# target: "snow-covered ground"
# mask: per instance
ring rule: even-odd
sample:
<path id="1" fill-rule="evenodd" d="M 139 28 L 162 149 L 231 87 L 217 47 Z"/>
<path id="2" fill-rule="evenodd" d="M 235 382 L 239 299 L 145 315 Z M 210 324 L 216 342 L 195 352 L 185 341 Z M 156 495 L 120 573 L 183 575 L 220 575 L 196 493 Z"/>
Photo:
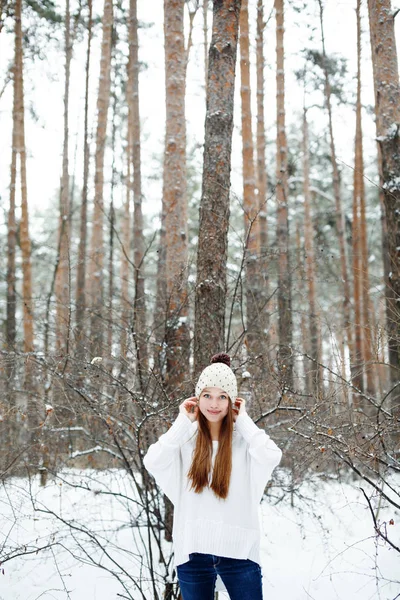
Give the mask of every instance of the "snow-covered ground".
<path id="1" fill-rule="evenodd" d="M 7 549 L 20 547 L 21 555 L 0 565 L 0 600 L 111 600 L 130 597 L 149 600 L 155 597 L 149 584 L 143 595 L 136 586 L 139 580 L 146 582 L 146 565 L 149 549 L 143 513 L 131 480 L 123 471 L 67 471 L 41 488 L 37 480 L 13 479 L 3 484 L 0 490 L 0 560 L 5 560 Z M 300 486 L 293 498 L 293 506 L 288 492 L 278 504 L 267 498 L 261 505 L 263 529 L 262 550 L 264 579 L 264 596 L 266 600 L 393 600 L 400 597 L 400 554 L 374 535 L 372 518 L 358 482 L 342 482 L 316 477 Z M 378 511 L 378 522 L 386 524 L 387 534 L 396 545 L 400 545 L 400 513 L 381 504 Z M 152 553 L 158 558 L 157 546 L 152 544 Z M 372 497 L 372 505 L 378 510 L 378 500 Z M 365 485 L 361 485 L 370 496 L 372 491 Z M 46 550 L 36 550 L 50 544 Z"/>

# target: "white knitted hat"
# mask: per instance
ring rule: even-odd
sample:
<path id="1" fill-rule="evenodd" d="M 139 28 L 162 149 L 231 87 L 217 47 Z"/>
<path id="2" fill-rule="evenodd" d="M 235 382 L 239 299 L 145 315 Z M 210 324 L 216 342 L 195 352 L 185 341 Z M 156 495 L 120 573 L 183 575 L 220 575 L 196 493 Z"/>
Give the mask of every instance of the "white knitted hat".
<path id="1" fill-rule="evenodd" d="M 229 365 L 230 363 L 230 358 L 228 355 L 220 353 L 212 357 L 210 365 L 203 370 L 200 376 L 195 389 L 196 397 L 200 397 L 202 390 L 209 387 L 218 387 L 224 390 L 228 395 L 232 403 L 235 402 L 237 395 L 237 383 L 235 375 Z"/>

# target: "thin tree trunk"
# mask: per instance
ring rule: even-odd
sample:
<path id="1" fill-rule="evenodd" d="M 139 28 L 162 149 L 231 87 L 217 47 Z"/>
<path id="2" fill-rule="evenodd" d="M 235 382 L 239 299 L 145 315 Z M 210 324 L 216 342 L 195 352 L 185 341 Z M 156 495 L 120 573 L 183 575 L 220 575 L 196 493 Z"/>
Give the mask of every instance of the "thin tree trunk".
<path id="1" fill-rule="evenodd" d="M 112 120 L 112 131 L 111 142 L 112 156 L 111 179 L 110 209 L 109 214 L 109 249 L 108 272 L 108 303 L 107 334 L 108 362 L 108 369 L 112 372 L 112 353 L 113 341 L 114 319 L 114 266 L 115 246 L 114 242 L 115 234 L 115 219 L 114 196 L 116 185 L 116 177 L 117 173 L 115 157 L 116 155 L 116 139 L 117 121 L 116 117 L 117 107 L 117 95 L 115 89 L 113 95 Z M 129 229 L 129 214 L 128 216 L 128 231 Z M 129 252 L 129 241 L 128 246 L 127 252 Z"/>
<path id="2" fill-rule="evenodd" d="M 276 48 L 277 68 L 276 75 L 277 89 L 276 93 L 277 101 L 277 134 L 276 187 L 277 209 L 277 243 L 279 251 L 278 264 L 278 307 L 279 329 L 279 343 L 280 347 L 278 358 L 281 380 L 283 387 L 293 387 L 293 365 L 291 345 L 292 341 L 291 286 L 289 243 L 288 198 L 287 145 L 285 127 L 285 89 L 284 66 L 284 0 L 275 0 L 276 22 Z"/>
<path id="3" fill-rule="evenodd" d="M 252 125 L 250 77 L 249 25 L 248 20 L 248 0 L 242 0 L 240 15 L 239 33 L 240 49 L 241 97 L 242 145 L 243 198 L 244 212 L 245 248 L 246 256 L 245 263 L 246 285 L 246 338 L 249 352 L 251 357 L 259 353 L 261 349 L 259 330 L 260 326 L 259 317 L 261 300 L 260 295 L 260 283 L 259 260 L 260 255 L 259 212 L 258 198 L 256 190 Z"/>
<path id="4" fill-rule="evenodd" d="M 399 380 L 400 356 L 400 190 L 400 139 L 399 135 L 400 121 L 400 97 L 398 63 L 394 25 L 394 15 L 390 0 L 368 0 L 372 58 L 374 77 L 376 124 L 377 137 L 379 145 L 379 163 L 382 188 L 384 192 L 385 225 L 387 232 L 387 257 L 388 261 L 385 265 L 386 303 L 386 314 L 390 365 L 392 366 L 391 377 L 393 383 Z"/>
<path id="5" fill-rule="evenodd" d="M 14 384 L 16 373 L 16 361 L 15 357 L 16 345 L 16 309 L 17 305 L 16 284 L 16 258 L 17 236 L 16 209 L 16 189 L 17 169 L 18 135 L 17 115 L 18 111 L 18 86 L 21 82 L 17 76 L 17 56 L 19 41 L 17 44 L 18 29 L 20 29 L 21 11 L 20 6 L 18 16 L 18 3 L 17 1 L 15 19 L 15 51 L 13 97 L 12 155 L 11 166 L 10 199 L 8 215 L 7 250 L 7 296 L 6 321 L 5 326 L 6 330 L 5 349 L 8 353 L 5 363 L 7 418 L 2 429 L 4 437 L 4 447 L 5 451 L 1 461 L 2 466 L 8 464 L 10 460 L 16 428 L 15 417 L 15 410 L 16 402 Z"/>
<path id="6" fill-rule="evenodd" d="M 16 141 L 16 152 L 20 157 L 21 212 L 20 231 L 20 242 L 22 257 L 22 280 L 23 321 L 24 339 L 23 350 L 26 355 L 25 366 L 25 384 L 29 392 L 26 405 L 28 432 L 20 430 L 20 438 L 25 442 L 35 441 L 39 418 L 36 395 L 34 395 L 35 387 L 35 381 L 33 375 L 33 363 L 29 354 L 34 351 L 33 309 L 32 292 L 31 245 L 29 232 L 26 163 L 25 130 L 24 97 L 23 68 L 22 29 L 22 0 L 17 0 L 15 6 L 15 96 L 15 121 L 16 135 L 13 141 Z M 31 459 L 33 464 L 36 459 L 36 453 L 32 450 Z"/>
<path id="7" fill-rule="evenodd" d="M 6 331 L 6 349 L 10 352 L 14 352 L 16 344 L 16 255 L 17 230 L 16 217 L 15 211 L 16 207 L 16 190 L 17 168 L 18 138 L 17 116 L 18 108 L 18 83 L 16 75 L 16 60 L 14 66 L 13 118 L 12 143 L 11 177 L 10 190 L 10 202 L 8 216 L 8 250 L 7 273 L 7 308 Z M 13 371 L 12 365 L 13 361 L 9 358 L 8 366 L 10 367 L 8 374 L 10 377 Z M 17 23 L 16 25 L 16 38 L 17 36 Z M 18 52 L 16 47 L 15 52 Z"/>
<path id="8" fill-rule="evenodd" d="M 335 201 L 336 215 L 336 223 L 339 245 L 341 271 L 341 275 L 343 286 L 343 301 L 344 329 L 346 333 L 350 359 L 350 367 L 353 378 L 354 375 L 354 352 L 353 335 L 351 325 L 351 314 L 350 289 L 348 273 L 345 239 L 345 228 L 340 187 L 340 183 L 339 172 L 337 163 L 334 137 L 331 100 L 331 90 L 328 72 L 326 62 L 326 55 L 323 22 L 323 10 L 321 0 L 318 0 L 320 8 L 320 21 L 322 41 L 323 59 L 323 65 L 325 81 L 325 96 L 328 114 L 331 158 L 333 171 L 333 185 Z"/>
<path id="9" fill-rule="evenodd" d="M 69 254 L 70 222 L 69 187 L 69 160 L 68 156 L 69 146 L 69 97 L 70 75 L 70 66 L 72 55 L 72 49 L 70 33 L 70 2 L 66 0 L 65 29 L 65 73 L 64 96 L 64 134 L 61 191 L 60 196 L 59 257 L 55 288 L 56 300 L 56 349 L 58 354 L 66 357 L 68 353 L 69 339 L 70 291 L 69 281 L 70 275 Z"/>
<path id="10" fill-rule="evenodd" d="M 131 236 L 130 233 L 131 211 L 130 212 L 131 204 L 132 178 L 131 167 L 132 145 L 132 132 L 130 120 L 128 118 L 128 132 L 127 137 L 128 139 L 126 152 L 127 164 L 126 190 L 125 201 L 123 212 L 122 231 L 121 279 L 121 324 L 120 347 L 121 356 L 124 362 L 127 358 L 130 315 L 129 288 L 130 260 L 129 261 Z M 129 96 L 130 88 L 130 83 L 128 78 L 127 92 Z"/>
<path id="11" fill-rule="evenodd" d="M 20 234 L 20 241 L 22 256 L 23 288 L 22 287 L 23 310 L 24 338 L 24 352 L 27 353 L 33 352 L 34 348 L 32 289 L 31 256 L 31 245 L 29 233 L 29 225 L 27 191 L 26 162 L 25 131 L 24 103 L 23 65 L 22 32 L 21 15 L 22 11 L 21 2 L 17 0 L 15 10 L 16 27 L 15 48 L 15 82 L 17 93 L 16 104 L 16 127 L 17 131 L 16 140 L 16 150 L 20 157 L 21 211 Z"/>
<path id="12" fill-rule="evenodd" d="M 88 279 L 90 286 L 91 326 L 91 350 L 92 356 L 101 356 L 103 351 L 104 312 L 103 308 L 104 300 L 104 236 L 103 232 L 104 214 L 104 202 L 103 197 L 104 189 L 104 160 L 106 141 L 108 107 L 109 109 L 112 32 L 113 22 L 113 7 L 112 0 L 105 0 L 103 18 L 103 34 L 101 52 L 100 72 L 97 105 L 97 112 L 98 116 L 96 136 L 95 175 L 95 190 L 92 232 L 91 241 Z"/>
<path id="13" fill-rule="evenodd" d="M 314 243 L 313 241 L 314 237 L 313 222 L 311 208 L 310 179 L 309 156 L 309 141 L 307 115 L 307 111 L 304 107 L 303 118 L 303 156 L 304 192 L 304 227 L 305 249 L 306 278 L 308 286 L 309 326 L 309 335 L 311 357 L 319 364 L 321 363 L 320 348 L 320 334 L 318 321 L 319 317 L 316 302 L 316 277 Z M 322 380 L 322 372 L 320 367 L 314 363 L 309 365 L 309 369 L 312 375 L 313 391 L 316 396 L 321 392 Z"/>
<path id="14" fill-rule="evenodd" d="M 145 244 L 143 229 L 142 200 L 141 159 L 141 136 L 139 102 L 139 73 L 140 69 L 138 35 L 137 0 L 130 0 L 130 24 L 129 29 L 130 67 L 129 76 L 131 80 L 131 97 L 128 101 L 129 111 L 132 122 L 132 151 L 134 211 L 133 218 L 133 238 L 134 276 L 135 284 L 133 314 L 133 326 L 135 334 L 134 339 L 136 352 L 137 370 L 139 387 L 144 393 L 148 366 L 148 358 L 145 291 L 144 262 Z"/>
<path id="15" fill-rule="evenodd" d="M 154 313 L 153 328 L 153 333 L 155 340 L 153 352 L 154 368 L 156 375 L 163 380 L 165 373 L 165 365 L 166 361 L 164 344 L 165 340 L 166 326 L 167 287 L 166 280 L 166 236 L 165 223 L 166 217 L 164 204 L 161 213 L 161 223 L 159 235 L 158 248 L 156 286 L 156 301 Z"/>
<path id="16" fill-rule="evenodd" d="M 263 34 L 265 25 L 264 21 L 263 0 L 258 0 L 257 7 L 257 33 L 256 48 L 257 70 L 257 187 L 258 191 L 259 225 L 258 229 L 259 233 L 260 265 L 260 291 L 261 297 L 260 320 L 260 335 L 265 355 L 269 344 L 269 309 L 267 306 L 267 300 L 269 295 L 268 254 L 268 234 L 267 211 L 267 180 L 266 157 L 266 145 L 264 111 L 264 40 Z"/>
<path id="17" fill-rule="evenodd" d="M 90 152 L 88 138 L 88 119 L 89 97 L 89 85 L 90 63 L 92 32 L 92 0 L 88 0 L 88 34 L 86 60 L 85 85 L 84 131 L 83 181 L 80 220 L 80 233 L 78 253 L 77 279 L 76 286 L 76 326 L 75 331 L 76 353 L 78 364 L 78 368 L 81 373 L 81 364 L 84 359 L 86 347 L 85 342 L 86 338 L 85 333 L 86 288 L 86 258 L 87 236 L 87 207 Z"/>
<path id="18" fill-rule="evenodd" d="M 209 62 L 202 188 L 200 210 L 195 303 L 194 356 L 194 370 L 196 374 L 209 363 L 210 357 L 215 351 L 224 349 L 226 289 L 227 238 L 229 223 L 229 203 L 234 89 L 240 6 L 240 0 L 214 1 L 212 36 L 209 52 Z"/>
<path id="19" fill-rule="evenodd" d="M 296 221 L 296 273 L 298 273 L 298 281 L 297 290 L 301 298 L 306 296 L 305 286 L 306 274 L 305 270 L 306 258 L 305 243 L 304 245 L 304 251 L 301 243 L 300 226 L 299 221 Z M 311 341 L 309 333 L 311 322 L 311 315 L 309 315 L 307 320 L 307 311 L 301 311 L 300 316 L 300 322 L 301 342 L 303 355 L 310 355 L 312 351 L 311 348 Z M 311 395 L 314 391 L 314 382 L 315 378 L 314 373 L 314 364 L 310 365 L 308 360 L 304 357 L 303 362 L 303 366 L 305 385 L 305 392 Z M 297 377 L 299 377 L 300 373 L 297 373 Z M 304 233 L 304 237 L 306 237 L 306 233 Z"/>
<path id="20" fill-rule="evenodd" d="M 356 330 L 355 343 L 355 357 L 360 372 L 359 380 L 354 383 L 363 391 L 364 385 L 361 372 L 366 372 L 367 391 L 371 394 L 375 394 L 374 377 L 374 369 L 372 363 L 372 338 L 371 334 L 372 326 L 369 310 L 370 301 L 369 294 L 368 257 L 365 205 L 364 171 L 363 156 L 361 86 L 361 0 L 357 0 L 356 14 L 357 18 L 357 92 L 356 115 L 355 159 L 354 182 L 353 231 L 353 254 L 355 325 Z"/>

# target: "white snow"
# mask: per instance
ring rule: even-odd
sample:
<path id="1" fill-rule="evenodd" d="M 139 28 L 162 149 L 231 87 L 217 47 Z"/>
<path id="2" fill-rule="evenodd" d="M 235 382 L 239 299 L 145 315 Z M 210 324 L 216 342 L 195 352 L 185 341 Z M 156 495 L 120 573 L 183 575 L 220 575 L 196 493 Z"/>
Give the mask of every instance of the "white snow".
<path id="1" fill-rule="evenodd" d="M 97 357 L 99 356 L 95 357 L 91 360 L 91 363 L 92 365 L 100 363 L 103 360 L 102 357 Z"/>
<path id="2" fill-rule="evenodd" d="M 141 576 L 147 600 L 154 598 L 145 566 L 148 546 L 144 515 L 140 512 L 134 484 L 125 471 L 111 470 L 106 472 L 67 470 L 55 479 L 50 479 L 45 489 L 40 487 L 37 479 L 15 478 L 5 481 L 0 489 L 0 568 L 0 600 L 111 600 L 121 597 L 142 598 L 133 583 Z M 295 490 L 291 507 L 290 479 L 284 471 L 277 471 L 282 487 L 288 490 L 280 502 L 276 502 L 283 489 L 274 486 L 271 490 L 272 498 L 264 500 L 259 511 L 262 516 L 262 550 L 264 597 L 268 600 L 393 600 L 400 591 L 399 572 L 399 554 L 375 536 L 371 517 L 360 487 L 371 495 L 367 485 L 354 481 L 342 482 L 324 477 L 313 476 Z M 388 535 L 399 546 L 400 513 L 381 502 L 378 517 L 380 523 L 385 522 Z M 31 554 L 5 561 L 9 548 L 25 547 Z M 156 544 L 152 544 L 156 568 L 161 572 Z M 130 590 L 130 597 L 110 571 L 114 571 Z M 106 548 L 108 555 L 99 548 L 96 539 Z M 378 507 L 377 497 L 371 499 L 374 509 Z M 53 544 L 48 550 L 35 550 L 49 544 Z M 101 563 L 102 568 L 93 566 L 93 561 Z M 169 544 L 163 541 L 164 549 L 168 552 Z M 220 593 L 220 600 L 228 597 Z M 118 561 L 118 569 L 112 560 Z"/>

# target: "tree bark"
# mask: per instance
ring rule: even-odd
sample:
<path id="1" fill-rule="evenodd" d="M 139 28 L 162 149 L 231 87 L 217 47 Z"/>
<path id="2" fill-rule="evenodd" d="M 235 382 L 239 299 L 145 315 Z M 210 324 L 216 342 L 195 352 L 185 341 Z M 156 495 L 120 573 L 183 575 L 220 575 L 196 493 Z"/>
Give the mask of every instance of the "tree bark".
<path id="1" fill-rule="evenodd" d="M 285 127 L 285 89 L 284 66 L 284 0 L 275 0 L 276 22 L 276 48 L 277 70 L 276 75 L 277 89 L 276 93 L 277 101 L 277 119 L 276 184 L 277 214 L 277 243 L 279 252 L 278 263 L 278 287 L 279 348 L 278 359 L 281 380 L 283 387 L 292 387 L 293 383 L 292 339 L 291 290 L 290 256 L 289 249 L 288 195 L 287 150 L 287 145 Z"/>
<path id="2" fill-rule="evenodd" d="M 188 323 L 187 272 L 188 245 L 187 234 L 186 133 L 185 106 L 185 89 L 186 59 L 183 24 L 184 8 L 184 0 L 164 0 L 165 77 L 166 87 L 166 122 L 163 199 L 165 209 L 166 251 L 167 309 L 167 329 L 166 333 L 167 349 L 167 388 L 169 393 L 179 397 L 189 373 L 189 334 Z"/>
<path id="3" fill-rule="evenodd" d="M 127 157 L 127 175 L 126 180 L 127 182 L 122 224 L 122 244 L 121 267 L 121 325 L 120 348 L 121 356 L 124 363 L 127 358 L 130 317 L 129 286 L 130 264 L 130 249 L 131 237 L 130 233 L 131 217 L 131 203 L 132 181 L 131 165 L 132 149 L 132 129 L 130 120 L 128 117 L 127 150 L 126 148 Z M 127 91 L 128 97 L 131 91 L 130 86 L 130 81 L 128 76 Z"/>
<path id="4" fill-rule="evenodd" d="M 84 133 L 83 181 L 82 190 L 80 220 L 80 232 L 78 254 L 77 279 L 76 284 L 76 324 L 75 333 L 76 353 L 78 364 L 81 364 L 85 356 L 86 347 L 85 324 L 86 298 L 86 258 L 87 236 L 87 211 L 89 168 L 90 152 L 88 138 L 88 123 L 89 89 L 90 61 L 92 33 L 92 0 L 88 0 L 88 7 L 89 11 L 88 20 L 88 34 L 86 60 L 85 83 Z"/>
<path id="5" fill-rule="evenodd" d="M 368 0 L 371 46 L 374 79 L 377 140 L 379 144 L 379 161 L 381 184 L 384 194 L 384 218 L 387 234 L 387 262 L 385 266 L 386 301 L 386 323 L 388 335 L 389 361 L 392 368 L 391 373 L 392 383 L 398 381 L 400 364 L 400 198 L 400 139 L 399 135 L 400 121 L 400 97 L 398 65 L 393 13 L 390 0 Z"/>
<path id="6" fill-rule="evenodd" d="M 103 24 L 103 35 L 101 49 L 100 73 L 97 103 L 97 111 L 98 117 L 96 135 L 95 173 L 95 190 L 94 205 L 88 279 L 90 286 L 91 328 L 91 356 L 101 356 L 103 351 L 104 313 L 104 236 L 103 232 L 104 212 L 103 190 L 104 186 L 104 160 L 106 141 L 108 107 L 109 109 L 112 32 L 113 22 L 113 7 L 112 0 L 105 0 L 102 24 Z"/>
<path id="7" fill-rule="evenodd" d="M 362 127 L 361 75 L 361 0 L 357 0 L 356 16 L 357 20 L 357 91 L 356 114 L 355 160 L 354 181 L 354 207 L 353 211 L 358 222 L 358 233 L 353 220 L 353 242 L 356 242 L 353 249 L 355 322 L 356 330 L 356 361 L 359 362 L 360 378 L 358 388 L 363 389 L 362 371 L 366 376 L 367 393 L 373 395 L 375 391 L 375 371 L 372 359 L 372 333 L 373 325 L 371 321 L 369 285 L 368 257 L 364 175 Z M 359 296 L 359 301 L 355 300 L 357 292 Z"/>
<path id="8" fill-rule="evenodd" d="M 307 111 L 304 107 L 303 118 L 303 157 L 304 193 L 304 231 L 306 278 L 308 286 L 309 326 L 308 338 L 309 338 L 311 356 L 316 362 L 309 364 L 307 370 L 310 371 L 312 384 L 314 389 L 310 390 L 317 396 L 322 390 L 322 373 L 321 368 L 317 365 L 321 363 L 320 348 L 321 344 L 320 341 L 319 318 L 316 300 L 316 277 L 314 244 L 313 240 L 314 236 L 313 222 L 311 208 L 310 179 L 309 154 L 309 140 L 307 116 Z"/>
<path id="9" fill-rule="evenodd" d="M 199 219 L 199 237 L 197 259 L 197 270 L 195 302 L 194 359 L 194 370 L 196 374 L 209 363 L 210 356 L 219 350 L 224 350 L 226 287 L 227 239 L 229 223 L 229 202 L 234 89 L 240 6 L 240 0 L 214 0 L 212 36 L 209 52 L 209 62 L 202 188 Z"/>
<path id="10" fill-rule="evenodd" d="M 137 376 L 139 387 L 144 393 L 148 366 L 148 353 L 146 319 L 145 285 L 144 268 L 145 243 L 143 229 L 142 200 L 141 157 L 141 137 L 139 99 L 139 73 L 140 69 L 138 35 L 137 0 L 130 0 L 129 45 L 130 68 L 129 75 L 131 82 L 131 97 L 128 104 L 132 127 L 132 155 L 134 212 L 133 217 L 133 242 L 134 274 L 135 286 L 133 308 L 133 322 L 137 369 Z"/>
<path id="11" fill-rule="evenodd" d="M 268 270 L 269 266 L 268 255 L 268 234 L 267 211 L 267 189 L 266 148 L 264 108 L 264 38 L 263 34 L 265 25 L 264 21 L 263 0 L 258 0 L 257 7 L 257 32 L 256 49 L 257 71 L 257 181 L 259 216 L 259 236 L 260 262 L 259 260 L 260 278 L 261 308 L 260 309 L 260 330 L 261 340 L 265 354 L 269 344 L 269 310 L 267 303 L 269 292 L 269 277 Z"/>
<path id="12" fill-rule="evenodd" d="M 69 250 L 70 228 L 69 163 L 69 102 L 70 68 L 72 54 L 70 14 L 70 2 L 66 0 L 65 29 L 65 71 L 64 94 L 64 132 L 61 189 L 60 196 L 59 252 L 59 259 L 55 285 L 56 305 L 56 350 L 58 355 L 67 357 L 69 344 L 70 290 L 69 282 L 70 278 Z"/>
<path id="13" fill-rule="evenodd" d="M 250 357 L 253 357 L 261 351 L 261 341 L 259 333 L 261 304 L 259 260 L 260 256 L 259 211 L 258 197 L 256 190 L 252 125 L 250 76 L 249 26 L 248 17 L 248 0 L 242 0 L 240 15 L 239 32 L 240 54 L 241 92 L 242 151 L 243 198 L 244 216 L 245 245 L 246 311 L 246 339 Z"/>

